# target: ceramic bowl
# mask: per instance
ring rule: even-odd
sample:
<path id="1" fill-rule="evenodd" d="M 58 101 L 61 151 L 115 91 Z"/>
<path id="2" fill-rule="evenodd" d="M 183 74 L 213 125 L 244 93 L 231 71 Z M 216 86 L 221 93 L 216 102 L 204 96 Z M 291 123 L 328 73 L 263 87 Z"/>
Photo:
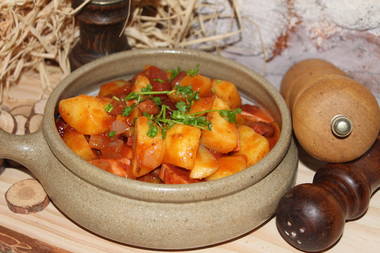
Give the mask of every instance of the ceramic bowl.
<path id="1" fill-rule="evenodd" d="M 292 141 L 290 116 L 284 101 L 276 89 L 264 79 L 251 70 L 228 59 L 199 51 L 160 49 L 138 50 L 137 49 L 108 56 L 83 66 L 72 73 L 60 83 L 50 96 L 46 106 L 41 129 L 34 134 L 22 136 L 12 136 L 0 130 L 0 157 L 14 160 L 24 165 L 40 182 L 57 208 L 73 221 L 94 233 L 106 238 L 138 247 L 161 249 L 186 249 L 211 245 L 235 238 L 253 230 L 272 216 L 279 200 L 294 183 L 297 164 L 297 151 Z M 143 69 L 147 64 L 156 65 L 164 69 L 170 69 L 179 66 L 183 69 L 190 69 L 199 64 L 201 73 L 212 78 L 225 79 L 234 82 L 247 100 L 252 99 L 261 104 L 270 111 L 281 127 L 281 134 L 278 142 L 266 157 L 257 164 L 234 175 L 219 180 L 185 185 L 164 185 L 147 183 L 119 177 L 94 167 L 74 154 L 63 142 L 55 128 L 55 117 L 57 113 L 57 104 L 61 99 L 96 90 L 103 82 L 124 77 L 129 77 Z"/>

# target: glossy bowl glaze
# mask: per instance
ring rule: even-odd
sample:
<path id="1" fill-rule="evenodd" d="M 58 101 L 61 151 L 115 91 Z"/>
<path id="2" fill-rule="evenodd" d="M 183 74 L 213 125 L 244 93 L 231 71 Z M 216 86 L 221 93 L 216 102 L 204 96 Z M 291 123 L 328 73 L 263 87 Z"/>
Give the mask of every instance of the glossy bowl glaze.
<path id="1" fill-rule="evenodd" d="M 7 158 L 15 160 L 25 165 L 41 183 L 55 205 L 66 215 L 76 223 L 98 235 L 134 246 L 159 249 L 183 249 L 207 246 L 235 238 L 254 229 L 272 216 L 280 198 L 294 183 L 298 159 L 296 149 L 291 136 L 291 123 L 288 110 L 281 96 L 275 88 L 252 70 L 225 58 L 198 51 L 169 49 L 150 49 L 146 50 L 135 50 L 114 54 L 85 65 L 72 73 L 60 83 L 50 96 L 47 103 L 41 129 L 33 135 L 13 136 L 0 131 L 1 144 L 7 143 L 9 148 L 0 147 L 0 158 Z M 236 84 L 245 98 L 254 100 L 270 111 L 281 127 L 281 134 L 278 142 L 267 156 L 255 165 L 229 177 L 214 181 L 183 185 L 170 185 L 152 184 L 119 177 L 94 167 L 74 154 L 63 142 L 55 128 L 55 117 L 57 113 L 57 105 L 60 99 L 94 91 L 104 82 L 114 79 L 131 76 L 140 71 L 147 65 L 155 65 L 164 69 L 172 69 L 178 66 L 185 70 L 193 68 L 199 63 L 201 74 L 214 78 L 229 80 Z"/>

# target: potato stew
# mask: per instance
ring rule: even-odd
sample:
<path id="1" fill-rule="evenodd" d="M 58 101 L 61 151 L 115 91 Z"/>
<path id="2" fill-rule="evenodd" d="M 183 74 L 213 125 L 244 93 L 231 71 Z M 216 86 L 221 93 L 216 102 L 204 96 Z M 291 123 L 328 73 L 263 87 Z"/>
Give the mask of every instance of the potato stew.
<path id="1" fill-rule="evenodd" d="M 255 164 L 266 155 L 275 144 L 278 139 L 280 131 L 279 126 L 265 109 L 257 105 L 243 104 L 237 88 L 234 84 L 226 80 L 211 79 L 199 73 L 199 66 L 186 71 L 180 69 L 164 70 L 154 66 L 147 66 L 130 80 L 115 80 L 101 85 L 97 96 L 81 95 L 61 100 L 59 104 L 59 114 L 56 120 L 56 125 L 59 133 L 68 147 L 83 159 L 99 168 L 119 176 L 154 183 L 178 184 L 199 182 L 213 180 L 229 176 Z"/>

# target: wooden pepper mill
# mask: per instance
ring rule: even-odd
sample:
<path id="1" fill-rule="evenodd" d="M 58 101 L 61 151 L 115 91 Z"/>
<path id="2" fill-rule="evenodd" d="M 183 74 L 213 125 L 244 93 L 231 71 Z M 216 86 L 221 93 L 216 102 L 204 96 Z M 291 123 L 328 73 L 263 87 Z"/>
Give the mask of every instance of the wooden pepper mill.
<path id="1" fill-rule="evenodd" d="M 121 34 L 130 10 L 130 0 L 93 0 L 88 4 L 77 14 L 76 19 L 79 24 L 80 30 L 80 38 L 78 43 L 74 46 L 69 55 L 71 70 L 74 70 L 84 64 L 106 55 L 121 51 L 131 49 L 125 35 Z M 80 6 L 85 0 L 72 0 L 72 4 L 73 8 Z"/>
<path id="2" fill-rule="evenodd" d="M 276 213 L 276 225 L 281 235 L 286 241 L 299 250 L 310 252 L 315 252 L 324 250 L 330 247 L 339 239 L 343 232 L 344 225 L 346 220 L 353 220 L 363 215 L 367 209 L 371 195 L 380 187 L 380 139 L 379 137 L 370 150 L 358 159 L 354 161 L 340 164 L 336 163 L 330 163 L 318 170 L 314 177 L 312 184 L 301 184 L 296 186 L 283 196 L 279 203 Z"/>
<path id="3" fill-rule="evenodd" d="M 380 130 L 380 109 L 376 99 L 367 88 L 349 77 L 341 70 L 329 62 L 319 59 L 308 59 L 297 63 L 290 68 L 283 78 L 280 91 L 288 105 L 292 115 L 294 133 L 299 143 L 308 154 L 322 161 L 339 163 L 354 160 L 366 152 L 376 139 Z"/>

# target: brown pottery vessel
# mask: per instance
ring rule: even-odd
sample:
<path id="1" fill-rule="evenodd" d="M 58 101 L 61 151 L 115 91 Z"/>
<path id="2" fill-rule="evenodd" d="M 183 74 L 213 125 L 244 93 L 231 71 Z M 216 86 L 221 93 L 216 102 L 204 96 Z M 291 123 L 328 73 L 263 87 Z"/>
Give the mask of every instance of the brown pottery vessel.
<path id="1" fill-rule="evenodd" d="M 170 49 L 152 49 L 140 50 L 136 49 L 107 56 L 80 67 L 61 82 L 50 96 L 46 106 L 41 129 L 34 134 L 22 136 L 10 135 L 0 129 L 0 157 L 14 160 L 24 165 L 38 179 L 57 208 L 79 225 L 101 236 L 134 246 L 159 249 L 183 249 L 207 246 L 235 238 L 252 230 L 273 216 L 279 200 L 294 183 L 298 159 L 296 149 L 292 140 L 290 115 L 285 103 L 278 91 L 262 77 L 243 66 L 221 57 L 198 51 Z M 96 90 L 103 82 L 124 77 L 128 78 L 140 71 L 148 64 L 167 69 L 177 68 L 190 69 L 199 64 L 201 74 L 214 78 L 229 80 L 237 85 L 244 98 L 254 100 L 270 111 L 281 127 L 281 134 L 279 140 L 270 153 L 257 164 L 234 175 L 219 180 L 185 185 L 168 185 L 147 183 L 120 177 L 96 168 L 78 157 L 64 144 L 55 127 L 55 117 L 57 113 L 57 104 L 61 99 Z"/>

